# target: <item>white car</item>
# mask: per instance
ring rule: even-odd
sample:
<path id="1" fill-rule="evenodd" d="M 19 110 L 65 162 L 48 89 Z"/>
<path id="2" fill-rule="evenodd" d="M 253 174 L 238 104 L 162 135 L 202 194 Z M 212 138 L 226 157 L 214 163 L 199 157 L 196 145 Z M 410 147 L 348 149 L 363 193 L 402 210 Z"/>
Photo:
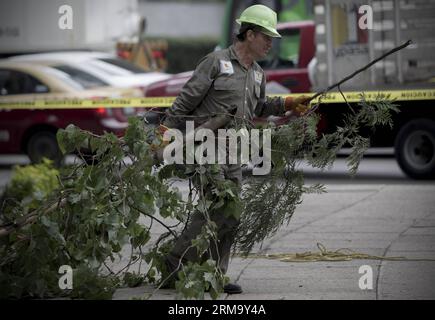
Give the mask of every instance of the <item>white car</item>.
<path id="1" fill-rule="evenodd" d="M 132 87 L 144 89 L 150 84 L 161 80 L 165 80 L 171 77 L 170 74 L 159 72 L 148 72 L 133 64 L 128 61 L 119 58 L 112 54 L 101 52 L 73 51 L 64 51 L 62 52 L 55 52 L 23 55 L 10 57 L 9 59 L 17 62 L 21 61 L 30 62 L 53 60 L 64 62 L 89 73 L 115 87 Z"/>

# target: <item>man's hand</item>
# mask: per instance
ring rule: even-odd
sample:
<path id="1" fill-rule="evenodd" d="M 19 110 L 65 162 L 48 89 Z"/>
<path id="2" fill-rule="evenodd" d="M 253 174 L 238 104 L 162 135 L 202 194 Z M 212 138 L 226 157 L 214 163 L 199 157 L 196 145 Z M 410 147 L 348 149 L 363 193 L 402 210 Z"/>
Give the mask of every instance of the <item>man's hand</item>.
<path id="1" fill-rule="evenodd" d="M 161 141 L 160 142 L 159 144 L 154 144 L 154 143 L 150 145 L 150 148 L 152 152 L 162 152 L 162 150 L 171 142 L 169 141 L 163 140 L 164 133 L 169 129 L 169 128 L 161 124 L 155 129 L 156 134 L 160 137 L 157 138 Z"/>
<path id="2" fill-rule="evenodd" d="M 171 129 L 161 124 L 155 129 L 155 132 L 157 136 L 158 143 L 154 143 L 150 145 L 150 149 L 153 155 L 154 163 L 156 165 L 160 165 L 163 161 L 163 153 L 165 148 L 170 142 L 171 141 L 164 140 L 163 137 L 165 132 L 169 129 Z"/>
<path id="3" fill-rule="evenodd" d="M 310 109 L 310 105 L 308 104 L 310 97 L 304 95 L 294 98 L 290 97 L 286 97 L 285 100 L 285 109 L 286 111 L 290 111 L 297 116 L 301 116 L 305 114 Z"/>
<path id="4" fill-rule="evenodd" d="M 162 124 L 160 124 L 156 130 L 159 133 L 163 136 L 166 131 L 170 129 L 166 126 Z"/>

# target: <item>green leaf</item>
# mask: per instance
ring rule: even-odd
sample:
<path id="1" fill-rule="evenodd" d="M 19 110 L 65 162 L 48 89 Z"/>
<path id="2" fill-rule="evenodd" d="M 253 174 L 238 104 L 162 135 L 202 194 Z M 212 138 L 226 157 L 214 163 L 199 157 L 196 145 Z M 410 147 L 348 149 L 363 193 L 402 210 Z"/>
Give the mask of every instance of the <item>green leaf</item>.
<path id="1" fill-rule="evenodd" d="M 141 285 L 145 279 L 144 276 L 137 273 L 134 273 L 126 272 L 124 275 L 123 281 L 125 285 L 126 285 L 129 287 L 137 287 Z"/>

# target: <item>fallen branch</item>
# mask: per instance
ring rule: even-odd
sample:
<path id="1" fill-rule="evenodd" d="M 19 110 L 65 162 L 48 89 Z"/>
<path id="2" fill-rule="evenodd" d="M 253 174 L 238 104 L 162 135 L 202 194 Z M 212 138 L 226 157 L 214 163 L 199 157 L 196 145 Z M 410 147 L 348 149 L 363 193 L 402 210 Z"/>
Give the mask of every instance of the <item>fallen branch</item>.
<path id="1" fill-rule="evenodd" d="M 66 203 L 66 199 L 62 199 L 62 200 L 53 204 L 44 211 L 40 212 L 42 211 L 36 209 L 32 211 L 26 215 L 20 218 L 17 222 L 13 223 L 9 223 L 5 225 L 1 225 L 0 228 L 0 238 L 8 235 L 14 231 L 21 228 L 26 225 L 30 224 L 36 221 L 36 220 L 40 214 L 47 214 L 53 211 L 58 208 L 63 207 Z"/>

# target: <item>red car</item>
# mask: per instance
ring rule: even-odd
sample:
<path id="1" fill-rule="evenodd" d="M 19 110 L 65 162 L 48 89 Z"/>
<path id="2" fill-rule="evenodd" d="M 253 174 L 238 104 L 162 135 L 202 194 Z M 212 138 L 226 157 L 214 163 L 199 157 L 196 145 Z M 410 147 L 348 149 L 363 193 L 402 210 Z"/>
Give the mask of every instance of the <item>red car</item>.
<path id="1" fill-rule="evenodd" d="M 0 61 L 0 101 L 3 106 L 0 110 L 0 154 L 17 154 L 24 153 L 28 155 L 32 162 L 39 162 L 43 156 L 58 161 L 62 158 L 57 144 L 56 133 L 59 128 L 64 128 L 69 124 L 74 124 L 83 129 L 100 135 L 105 131 L 122 135 L 127 125 L 127 117 L 136 111 L 131 108 L 104 108 L 104 106 L 94 109 L 33 109 L 7 109 L 7 102 L 18 102 L 33 101 L 37 99 L 46 99 L 57 100 L 77 98 L 82 99 L 93 99 L 131 97 L 141 97 L 143 93 L 136 89 L 122 89 L 107 87 L 106 83 L 85 72 L 68 65 L 55 62 L 40 64 L 20 62 Z"/>

